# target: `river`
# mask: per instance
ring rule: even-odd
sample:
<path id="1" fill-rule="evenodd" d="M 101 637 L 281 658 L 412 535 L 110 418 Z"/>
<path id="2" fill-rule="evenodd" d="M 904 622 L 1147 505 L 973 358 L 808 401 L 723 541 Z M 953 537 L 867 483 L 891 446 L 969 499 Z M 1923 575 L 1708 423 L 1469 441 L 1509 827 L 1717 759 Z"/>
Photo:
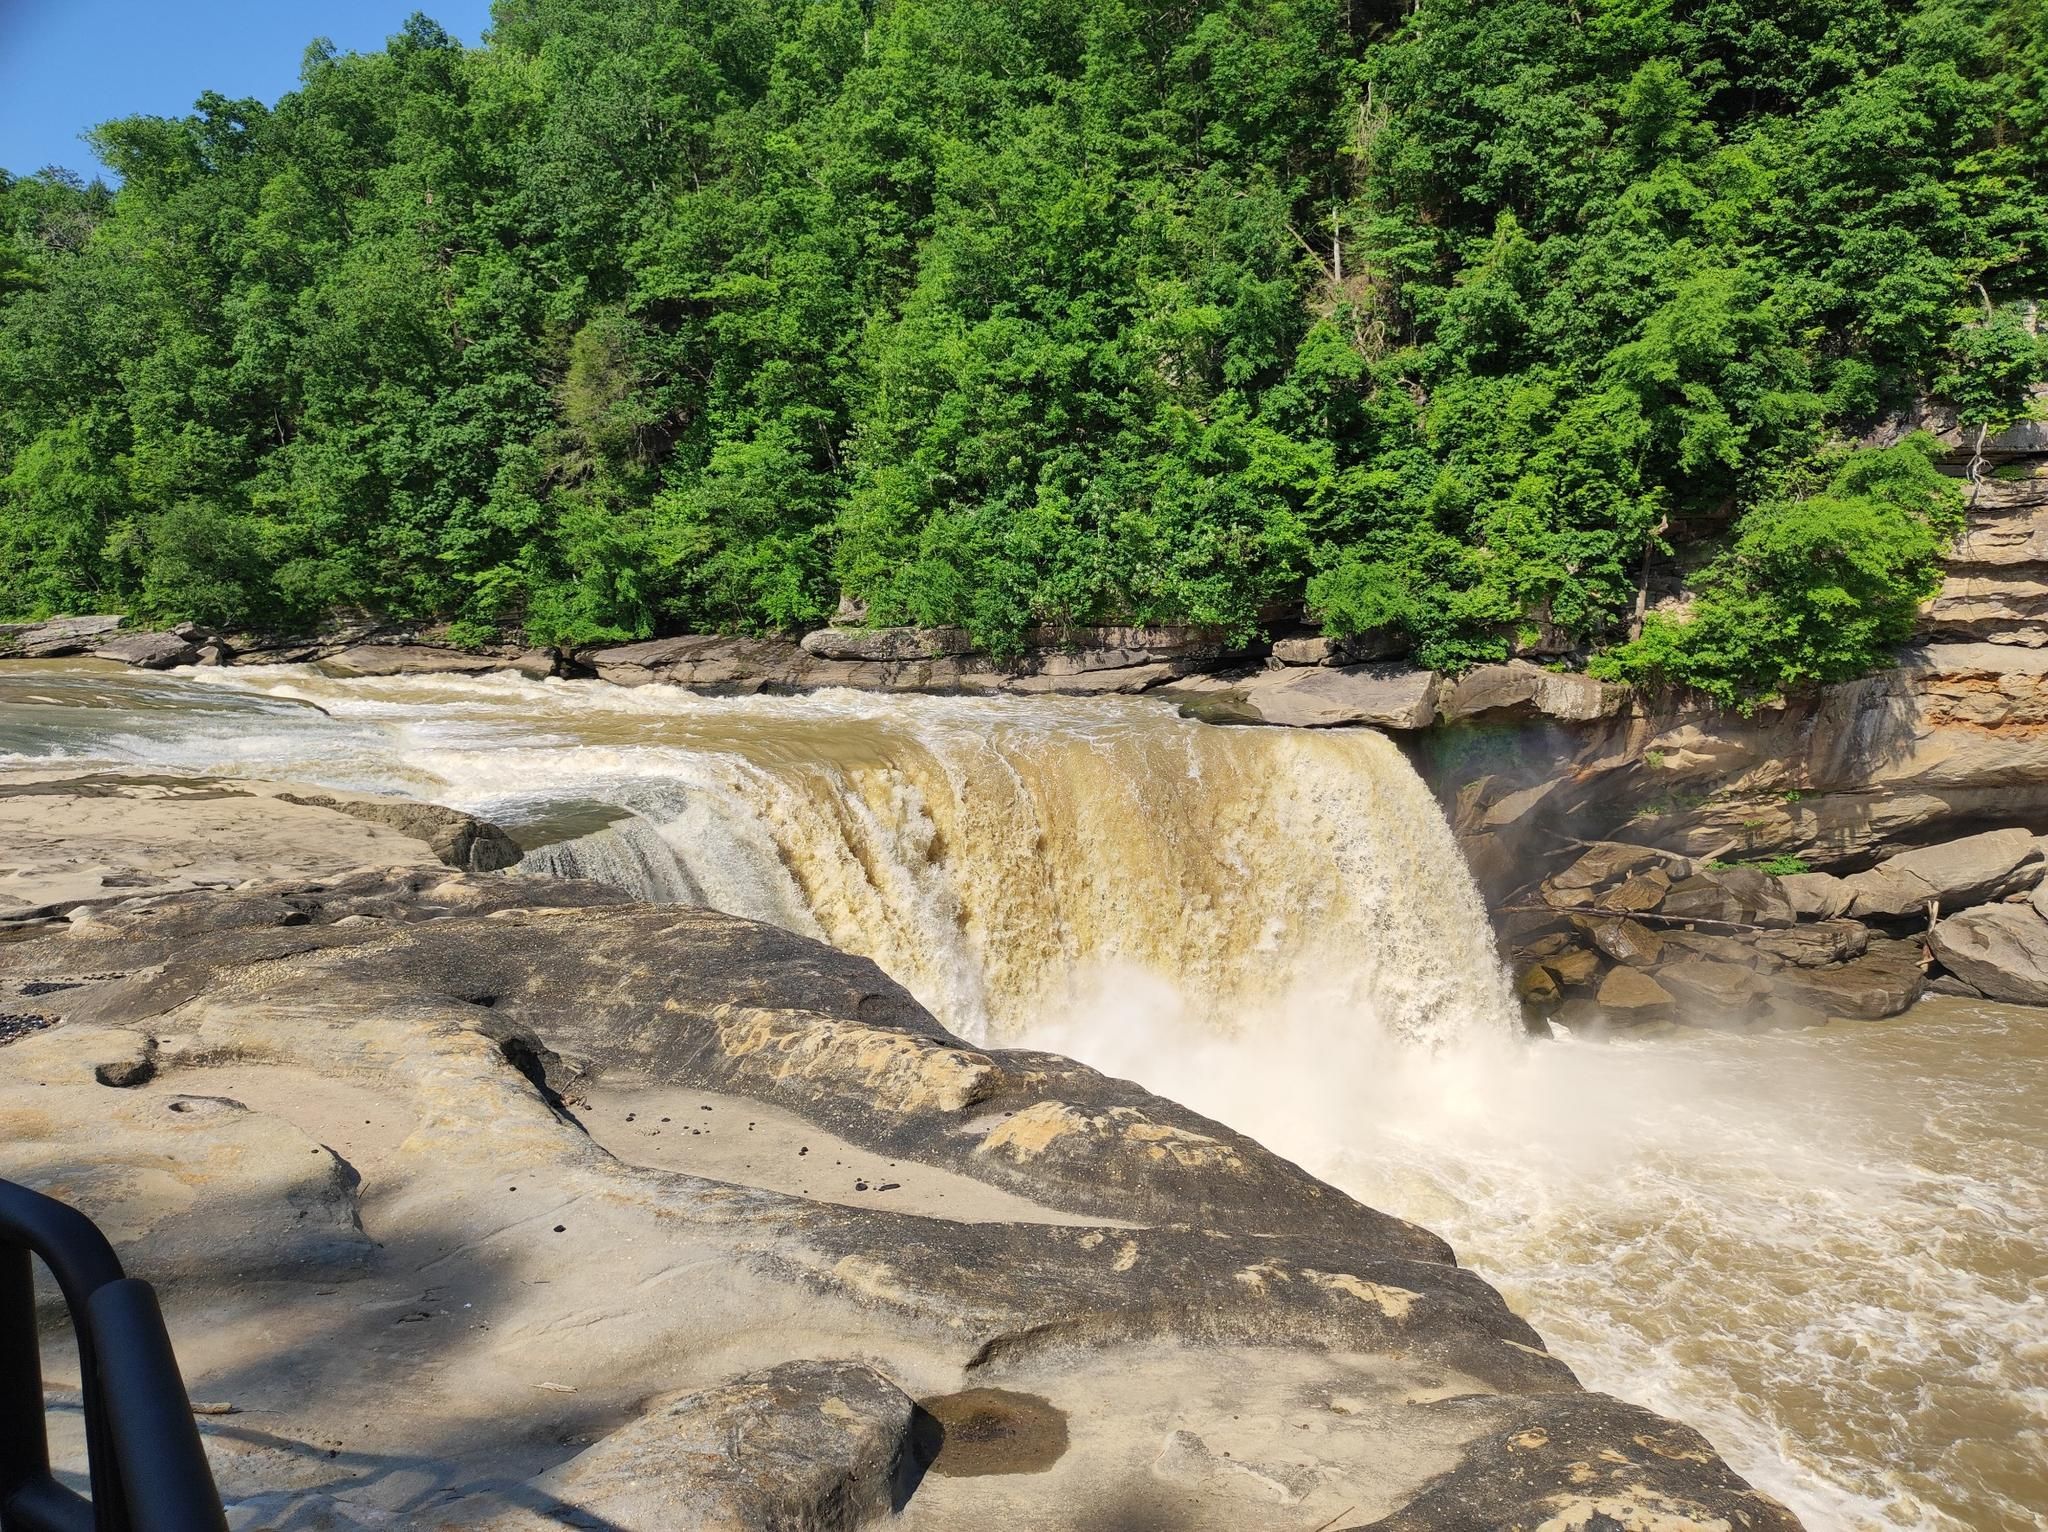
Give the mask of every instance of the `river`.
<path id="1" fill-rule="evenodd" d="M 0 768 L 107 768 L 248 776 L 428 798 L 493 816 L 533 846 L 527 868 L 600 877 L 654 898 L 715 904 L 870 954 L 959 1032 L 983 1043 L 1055 1047 L 1238 1125 L 1367 1201 L 1436 1228 L 1528 1317 L 1588 1383 L 1684 1419 L 1816 1529 L 2048 1530 L 2048 1012 L 1938 999 L 1897 1020 L 1755 1036 L 1699 1032 L 1604 1044 L 1521 1040 L 1479 903 L 1436 805 L 1394 746 L 1373 733 L 1208 729 L 1143 700 L 885 698 L 851 693 L 736 699 L 505 677 L 333 681 L 299 668 L 143 675 L 76 663 L 0 668 Z"/>

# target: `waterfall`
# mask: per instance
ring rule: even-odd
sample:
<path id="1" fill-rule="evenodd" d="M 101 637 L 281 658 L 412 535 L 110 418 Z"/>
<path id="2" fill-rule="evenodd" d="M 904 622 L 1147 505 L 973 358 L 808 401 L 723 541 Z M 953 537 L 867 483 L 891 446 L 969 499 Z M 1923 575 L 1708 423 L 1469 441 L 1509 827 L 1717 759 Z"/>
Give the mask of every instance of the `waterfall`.
<path id="1" fill-rule="evenodd" d="M 1321 1029 L 1436 1042 L 1468 1032 L 1511 1033 L 1513 1008 L 1482 905 L 1440 809 L 1399 750 L 1377 732 L 1211 728 L 1145 699 L 937 698 L 827 692 L 798 697 L 703 698 L 677 689 L 435 676 L 337 681 L 295 668 L 201 683 L 269 701 L 261 720 L 223 715 L 220 738 L 150 739 L 149 751 L 205 769 L 217 756 L 259 753 L 272 776 L 415 794 L 498 818 L 529 848 L 524 871 L 593 878 L 653 901 L 701 904 L 781 925 L 870 957 L 962 1035 L 999 1044 L 1082 1015 L 1173 1012 L 1190 1027 L 1236 1036 L 1315 1016 Z M 325 709 L 275 710 L 285 698 Z"/>
<path id="2" fill-rule="evenodd" d="M 1511 1005 L 1481 904 L 1440 810 L 1401 753 L 1379 734 L 1209 729 L 1154 706 L 852 697 L 724 700 L 619 692 L 580 703 L 627 702 L 635 715 L 659 699 L 690 738 L 618 751 L 608 711 L 577 732 L 601 737 L 524 769 L 502 759 L 433 762 L 444 777 L 577 775 L 575 788 L 631 811 L 597 830 L 530 850 L 524 871 L 593 878 L 652 901 L 705 904 L 777 923 L 871 957 L 964 1035 L 1001 1042 L 1119 996 L 1170 994 L 1192 1022 L 1231 1033 L 1279 1003 L 1419 1040 L 1508 1027 Z"/>

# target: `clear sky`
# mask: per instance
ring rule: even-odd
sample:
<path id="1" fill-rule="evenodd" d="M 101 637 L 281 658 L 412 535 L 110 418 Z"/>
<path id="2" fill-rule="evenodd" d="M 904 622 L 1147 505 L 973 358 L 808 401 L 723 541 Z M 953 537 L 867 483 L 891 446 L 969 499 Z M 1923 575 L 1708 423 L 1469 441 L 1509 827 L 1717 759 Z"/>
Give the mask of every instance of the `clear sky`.
<path id="1" fill-rule="evenodd" d="M 489 0 L 0 0 L 0 167 L 22 175 L 55 163 L 90 178 L 102 170 L 79 134 L 102 121 L 131 114 L 183 115 L 204 90 L 272 102 L 296 85 L 300 60 L 309 41 L 324 35 L 345 51 L 377 50 L 414 10 L 422 10 L 463 42 L 475 45 L 489 22 Z"/>

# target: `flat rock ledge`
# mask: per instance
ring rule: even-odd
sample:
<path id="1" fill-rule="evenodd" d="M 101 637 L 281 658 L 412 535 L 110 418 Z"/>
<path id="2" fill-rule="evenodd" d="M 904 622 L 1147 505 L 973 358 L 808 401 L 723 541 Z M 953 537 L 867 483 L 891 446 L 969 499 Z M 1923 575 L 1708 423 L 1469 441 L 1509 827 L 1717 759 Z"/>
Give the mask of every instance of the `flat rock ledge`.
<path id="1" fill-rule="evenodd" d="M 236 1527 L 852 1528 L 892 1514 L 904 1528 L 1589 1528 L 1660 1532 L 1792 1532 L 1794 1517 L 1738 1478 L 1693 1431 L 1579 1386 L 1539 1337 L 1431 1233 L 1362 1205 L 1216 1122 L 1055 1055 L 980 1049 L 948 1033 L 874 965 L 775 928 L 703 910 L 643 907 L 595 885 L 412 865 L 98 904 L 0 941 L 0 1005 L 40 1021 L 4 1047 L 0 1100 L 12 1175 L 79 1204 L 112 1233 L 130 1270 L 160 1284 L 193 1397 L 233 1404 L 201 1424 Z"/>

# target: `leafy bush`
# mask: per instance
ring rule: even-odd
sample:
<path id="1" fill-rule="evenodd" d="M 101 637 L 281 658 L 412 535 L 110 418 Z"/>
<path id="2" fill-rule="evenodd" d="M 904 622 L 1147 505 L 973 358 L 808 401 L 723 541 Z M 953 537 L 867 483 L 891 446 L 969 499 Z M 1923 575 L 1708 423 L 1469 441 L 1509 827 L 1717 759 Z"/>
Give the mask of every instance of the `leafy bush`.
<path id="1" fill-rule="evenodd" d="M 1595 660 L 1593 672 L 1610 678 L 1688 686 L 1747 710 L 1789 687 L 1848 679 L 1880 664 L 1910 634 L 1919 604 L 1939 589 L 1944 549 L 1961 527 L 1962 493 L 1932 466 L 1932 439 L 1920 435 L 1890 449 L 1850 455 L 1823 492 L 1803 499 L 1766 502 L 1746 516 L 1733 546 L 1701 575 L 1697 603 L 1683 621 L 1653 614 L 1639 639 Z"/>

